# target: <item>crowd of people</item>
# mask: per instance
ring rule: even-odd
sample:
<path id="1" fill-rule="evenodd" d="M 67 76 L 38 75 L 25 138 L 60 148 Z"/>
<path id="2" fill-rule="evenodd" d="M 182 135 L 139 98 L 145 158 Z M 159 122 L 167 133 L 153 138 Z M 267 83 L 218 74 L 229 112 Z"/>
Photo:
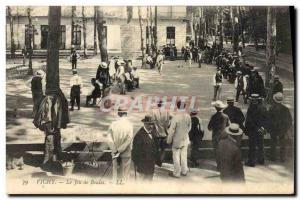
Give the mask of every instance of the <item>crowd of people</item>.
<path id="1" fill-rule="evenodd" d="M 274 78 L 271 90 L 270 107 L 266 109 L 265 100 L 267 96 L 263 80 L 256 69 L 239 56 L 223 49 L 218 56 L 214 53 L 210 54 L 211 60 L 215 60 L 217 67 L 217 73 L 213 76 L 214 92 L 212 106 L 216 109 L 216 113 L 212 115 L 207 126 L 208 130 L 212 132 L 212 144 L 218 169 L 222 181 L 245 182 L 241 149 L 241 141 L 244 134 L 248 137 L 248 160 L 245 164 L 251 167 L 265 163 L 264 144 L 264 136 L 269 133 L 271 137 L 271 160 L 277 160 L 276 149 L 278 141 L 280 146 L 280 161 L 284 162 L 286 158 L 286 144 L 288 132 L 292 127 L 292 117 L 290 111 L 283 103 L 284 98 L 283 87 L 277 74 Z M 141 120 L 145 124 L 134 134 L 132 124 L 127 117 L 127 109 L 120 107 L 118 113 L 120 118 L 109 126 L 108 132 L 112 139 L 110 146 L 112 151 L 113 179 L 116 183 L 122 183 L 128 179 L 132 160 L 134 164 L 134 170 L 140 174 L 143 180 L 152 181 L 156 165 L 161 167 L 164 160 L 166 147 L 171 147 L 174 170 L 168 175 L 175 178 L 188 175 L 189 167 L 198 166 L 201 144 L 204 134 L 204 125 L 196 109 L 186 110 L 186 103 L 177 101 L 177 113 L 173 116 L 165 109 L 161 100 L 156 107 Z M 86 106 L 95 105 L 97 99 L 109 94 L 110 87 L 114 82 L 121 86 L 121 94 L 139 87 L 139 74 L 137 68 L 132 66 L 132 61 L 123 59 L 119 57 L 111 57 L 108 63 L 103 62 L 99 65 L 95 76 L 91 80 L 92 88 L 86 99 Z M 82 79 L 78 74 L 76 68 L 72 62 L 72 69 L 73 75 L 70 81 L 71 90 L 70 94 L 71 106 L 70 110 L 73 111 L 75 102 L 80 110 L 80 96 L 82 87 Z M 36 77 L 32 79 L 32 92 L 35 106 L 43 97 L 42 81 L 44 74 L 38 70 Z M 220 97 L 223 79 L 227 79 L 234 84 L 236 91 L 236 97 L 227 97 L 227 105 L 222 102 Z M 194 47 L 184 49 L 184 56 L 195 62 L 202 63 L 202 52 Z M 155 57 L 146 58 L 151 68 L 156 67 L 161 74 L 164 58 L 160 50 Z M 246 115 L 233 103 L 238 101 L 241 94 L 245 104 L 250 103 Z M 188 149 L 191 145 L 191 155 L 188 161 Z M 37 81 L 41 83 L 38 87 Z"/>

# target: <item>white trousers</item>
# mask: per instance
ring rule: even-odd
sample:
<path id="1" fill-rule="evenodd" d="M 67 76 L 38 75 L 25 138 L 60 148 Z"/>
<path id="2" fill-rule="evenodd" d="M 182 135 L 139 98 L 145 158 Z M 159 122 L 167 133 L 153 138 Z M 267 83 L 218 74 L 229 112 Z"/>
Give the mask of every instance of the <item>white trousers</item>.
<path id="1" fill-rule="evenodd" d="M 174 170 L 173 175 L 174 173 L 174 176 L 180 177 L 180 173 L 185 174 L 188 172 L 187 160 L 187 156 L 188 146 L 184 146 L 180 148 L 172 148 L 173 158 Z"/>

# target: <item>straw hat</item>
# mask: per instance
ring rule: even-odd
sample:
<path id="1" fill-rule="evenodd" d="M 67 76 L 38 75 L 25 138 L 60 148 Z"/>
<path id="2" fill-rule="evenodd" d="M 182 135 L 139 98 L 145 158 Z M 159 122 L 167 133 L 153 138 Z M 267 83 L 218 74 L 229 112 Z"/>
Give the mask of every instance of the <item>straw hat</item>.
<path id="1" fill-rule="evenodd" d="M 225 132 L 230 135 L 239 136 L 237 135 L 242 135 L 243 133 L 242 129 L 240 129 L 238 124 L 234 123 L 232 123 L 227 127 L 225 128 Z"/>

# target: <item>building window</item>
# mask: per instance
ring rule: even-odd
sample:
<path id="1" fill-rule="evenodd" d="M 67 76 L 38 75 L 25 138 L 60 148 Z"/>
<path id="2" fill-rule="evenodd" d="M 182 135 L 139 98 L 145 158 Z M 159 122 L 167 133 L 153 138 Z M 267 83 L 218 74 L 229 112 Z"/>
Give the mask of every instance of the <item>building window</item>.
<path id="1" fill-rule="evenodd" d="M 166 40 L 167 44 L 172 44 L 173 45 L 174 44 L 175 46 L 175 27 L 167 27 L 167 39 L 166 37 L 167 41 Z"/>
<path id="2" fill-rule="evenodd" d="M 80 47 L 81 43 L 81 27 L 80 25 L 76 25 L 74 26 L 73 39 L 74 37 L 73 45 L 79 45 Z"/>
<path id="3" fill-rule="evenodd" d="M 49 30 L 49 26 L 47 25 L 41 25 L 41 49 L 47 49 L 48 35 Z M 66 27 L 65 25 L 61 25 L 61 31 L 59 37 L 59 48 L 61 49 L 65 49 L 66 39 Z"/>

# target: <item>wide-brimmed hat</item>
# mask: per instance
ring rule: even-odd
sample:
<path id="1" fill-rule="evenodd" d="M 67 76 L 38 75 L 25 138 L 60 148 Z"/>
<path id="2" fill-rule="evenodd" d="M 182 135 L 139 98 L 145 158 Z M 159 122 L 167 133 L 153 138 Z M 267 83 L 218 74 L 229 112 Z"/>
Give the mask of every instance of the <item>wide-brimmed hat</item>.
<path id="1" fill-rule="evenodd" d="M 235 123 L 231 123 L 228 127 L 225 128 L 225 132 L 230 135 L 239 136 L 237 135 L 242 135 L 243 133 L 242 129 L 240 129 L 239 125 Z"/>
<path id="2" fill-rule="evenodd" d="M 118 65 L 124 65 L 125 64 L 124 60 L 120 60 L 120 58 L 117 62 Z"/>
<path id="3" fill-rule="evenodd" d="M 214 108 L 218 108 L 222 109 L 226 107 L 226 106 L 222 101 L 218 100 L 214 102 L 212 102 L 212 106 L 216 107 Z"/>
<path id="4" fill-rule="evenodd" d="M 119 107 L 118 109 L 118 113 L 127 113 L 128 110 L 127 107 Z"/>
<path id="5" fill-rule="evenodd" d="M 234 98 L 232 97 L 228 97 L 227 99 L 227 103 L 234 103 Z"/>
<path id="6" fill-rule="evenodd" d="M 284 97 L 283 93 L 279 92 L 275 93 L 273 96 L 273 100 L 277 103 L 282 103 L 284 99 Z"/>
<path id="7" fill-rule="evenodd" d="M 145 115 L 144 119 L 140 120 L 144 123 L 152 123 L 153 125 L 154 122 L 153 117 L 150 115 Z"/>
<path id="8" fill-rule="evenodd" d="M 197 115 L 199 111 L 198 109 L 192 108 L 190 110 L 190 114 L 193 115 Z"/>
<path id="9" fill-rule="evenodd" d="M 249 98 L 250 101 L 255 101 L 261 99 L 260 95 L 258 94 L 251 94 L 251 96 Z"/>
<path id="10" fill-rule="evenodd" d="M 105 69 L 105 68 L 109 67 L 108 66 L 106 62 L 101 62 L 100 67 Z"/>
<path id="11" fill-rule="evenodd" d="M 38 70 L 36 73 L 36 75 L 43 78 L 45 76 L 45 72 L 42 70 Z"/>

